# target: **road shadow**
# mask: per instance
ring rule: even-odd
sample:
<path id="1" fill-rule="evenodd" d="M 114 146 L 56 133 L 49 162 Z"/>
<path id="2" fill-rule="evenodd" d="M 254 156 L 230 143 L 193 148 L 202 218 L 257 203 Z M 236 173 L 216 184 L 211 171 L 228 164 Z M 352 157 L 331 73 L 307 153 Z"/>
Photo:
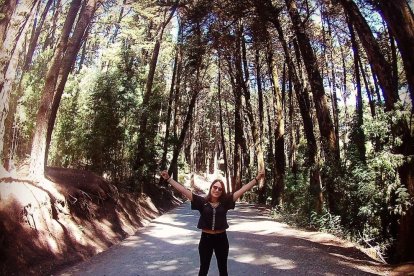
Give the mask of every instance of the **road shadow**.
<path id="1" fill-rule="evenodd" d="M 380 265 L 355 248 L 332 243 L 326 244 L 309 240 L 305 236 L 314 232 L 297 235 L 303 232 L 274 221 L 258 213 L 254 206 L 239 203 L 237 209 L 229 212 L 229 221 L 230 227 L 228 234 L 230 245 L 230 251 L 228 264 L 229 270 L 229 275 L 378 275 L 375 269 Z M 198 219 L 198 211 L 192 211 L 188 202 L 171 212 L 156 219 L 148 226 L 143 228 L 134 236 L 128 238 L 120 244 L 112 247 L 107 251 L 61 275 L 183 275 L 197 275 L 199 263 L 198 254 L 198 245 L 200 232 L 196 227 Z M 213 255 L 209 275 L 218 275 L 216 260 Z"/>

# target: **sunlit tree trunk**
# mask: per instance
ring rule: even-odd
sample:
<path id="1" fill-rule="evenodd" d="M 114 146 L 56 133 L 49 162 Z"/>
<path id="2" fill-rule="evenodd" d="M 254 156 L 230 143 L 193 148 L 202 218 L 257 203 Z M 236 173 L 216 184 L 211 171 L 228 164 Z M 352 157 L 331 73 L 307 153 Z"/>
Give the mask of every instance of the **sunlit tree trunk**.
<path id="1" fill-rule="evenodd" d="M 292 0 L 286 0 L 286 3 L 288 10 L 295 32 L 302 57 L 307 73 L 313 96 L 314 103 L 316 108 L 316 113 L 322 138 L 322 145 L 325 155 L 325 165 L 331 170 L 324 175 L 326 188 L 328 196 L 328 203 L 330 211 L 335 214 L 339 214 L 338 205 L 340 197 L 335 187 L 335 182 L 332 177 L 339 172 L 339 151 L 338 153 L 335 131 L 331 117 L 324 89 L 322 78 L 320 74 L 317 61 L 309 39 L 306 33 L 305 28 L 298 12 L 296 5 L 296 1 Z"/>
<path id="2" fill-rule="evenodd" d="M 251 129 L 253 144 L 254 144 L 257 160 L 257 170 L 260 171 L 264 170 L 264 158 L 263 151 L 260 139 L 260 135 L 256 120 L 254 119 L 253 109 L 250 98 L 250 93 L 248 85 L 249 81 L 249 75 L 247 62 L 245 42 L 243 37 L 242 30 L 240 30 L 240 35 L 242 50 L 243 69 L 241 68 L 241 64 L 237 61 L 238 59 L 236 57 L 236 69 L 241 72 L 238 75 L 242 76 L 241 71 L 244 71 L 244 79 L 240 82 L 241 84 L 244 96 L 247 113 Z M 265 203 L 265 190 L 264 179 L 259 180 L 259 203 Z"/>
<path id="3" fill-rule="evenodd" d="M 62 11 L 62 5 L 61 0 L 57 0 L 53 2 L 53 6 L 52 9 L 53 13 L 51 21 L 52 21 L 50 31 L 49 29 L 47 33 L 42 48 L 43 51 L 47 49 L 49 47 L 53 49 L 57 46 L 55 42 L 56 38 L 56 31 L 58 24 L 58 20 Z"/>
<path id="4" fill-rule="evenodd" d="M 223 154 L 225 175 L 227 186 L 227 191 L 231 190 L 229 179 L 228 169 L 227 154 L 225 139 L 224 135 L 223 114 L 222 102 L 221 91 L 221 72 L 220 68 L 221 68 L 220 56 L 219 54 L 218 65 L 218 91 L 219 111 L 220 132 L 221 140 L 221 145 Z"/>
<path id="5" fill-rule="evenodd" d="M 179 61 L 179 51 L 180 51 L 177 47 L 174 61 L 173 72 L 169 96 L 168 101 L 167 113 L 166 124 L 166 130 L 164 140 L 163 151 L 162 160 L 161 158 L 160 168 L 163 169 L 166 165 L 167 157 L 170 132 L 171 115 L 172 111 L 172 103 L 173 105 L 175 83 L 177 76 L 177 71 L 179 66 L 181 66 L 181 61 Z M 180 65 L 177 64 L 180 63 Z"/>
<path id="6" fill-rule="evenodd" d="M 62 66 L 62 62 L 74 22 L 81 5 L 81 0 L 73 0 L 71 3 L 62 31 L 60 41 L 50 65 L 45 80 L 45 84 L 40 102 L 40 107 L 37 114 L 35 131 L 32 146 L 29 173 L 34 176 L 39 177 L 43 177 L 46 163 L 47 143 L 46 145 L 48 126 L 52 111 L 52 106 L 56 85 L 58 81 L 60 71 Z"/>
<path id="7" fill-rule="evenodd" d="M 269 71 L 271 78 L 272 87 L 274 96 L 274 109 L 275 113 L 274 126 L 275 156 L 275 180 L 273 184 L 272 191 L 272 206 L 280 206 L 283 202 L 283 196 L 285 185 L 285 167 L 286 163 L 284 150 L 285 140 L 284 116 L 283 109 L 284 104 L 282 100 L 281 90 L 279 84 L 279 79 L 276 65 L 274 61 L 273 54 L 271 49 L 268 45 L 267 50 L 267 60 Z"/>
<path id="8" fill-rule="evenodd" d="M 319 168 L 317 164 L 317 146 L 311 114 L 309 98 L 307 89 L 305 89 L 297 74 L 293 60 L 282 28 L 279 19 L 279 11 L 273 7 L 270 1 L 264 2 L 265 3 L 256 1 L 256 7 L 259 13 L 272 23 L 278 34 L 279 40 L 282 45 L 284 52 L 288 69 L 289 79 L 290 103 L 290 113 L 293 109 L 293 104 L 292 81 L 293 83 L 295 92 L 303 122 L 304 129 L 307 142 L 310 173 L 310 192 L 313 198 L 312 209 L 319 213 L 322 211 L 323 199 Z M 294 173 L 296 170 L 295 153 L 296 151 L 295 132 L 293 124 L 293 114 L 290 114 L 291 121 L 290 123 L 291 143 L 290 166 Z M 298 62 L 300 65 L 300 55 Z"/>
<path id="9" fill-rule="evenodd" d="M 3 152 L 5 133 L 5 123 L 9 110 L 10 95 L 12 90 L 12 86 L 15 81 L 18 63 L 23 46 L 24 37 L 27 31 L 29 23 L 34 15 L 33 12 L 38 1 L 34 0 L 21 3 L 16 3 L 16 1 L 11 1 L 4 4 L 0 9 L 4 16 L 4 18 L 0 20 L 0 98 L 0 164 L 3 165 Z"/>
<path id="10" fill-rule="evenodd" d="M 33 26 L 34 31 L 31 36 L 29 46 L 27 51 L 23 69 L 25 70 L 29 69 L 30 64 L 31 64 L 34 52 L 38 42 L 39 37 L 43 28 L 43 26 L 53 0 L 48 0 L 48 1 L 45 6 L 39 20 L 37 24 Z"/>
<path id="11" fill-rule="evenodd" d="M 263 132 L 264 116 L 263 95 L 261 71 L 261 66 L 260 53 L 259 49 L 256 49 L 255 56 L 256 77 L 257 87 L 258 98 L 259 118 L 259 129 L 260 137 L 262 136 Z"/>
<path id="12" fill-rule="evenodd" d="M 2 2 L 2 6 L 0 8 L 0 14 L 2 14 L 2 18 L 0 20 L 0 49 L 4 49 L 3 46 L 4 41 L 6 38 L 7 33 L 10 23 L 11 19 L 12 21 L 12 16 L 15 10 L 18 3 L 18 1 L 16 0 L 8 0 L 10 1 L 6 1 Z"/>
<path id="13" fill-rule="evenodd" d="M 98 0 L 89 0 L 82 8 L 78 20 L 71 37 L 68 42 L 68 45 L 63 58 L 58 80 L 57 86 L 54 93 L 52 107 L 48 125 L 46 145 L 46 165 L 47 163 L 47 158 L 53 130 L 55 123 L 57 114 L 61 99 L 69 74 L 75 63 L 83 41 L 83 43 L 86 43 L 86 38 L 89 32 L 89 28 L 97 7 Z"/>
<path id="14" fill-rule="evenodd" d="M 392 35 L 396 39 L 398 48 L 401 54 L 401 58 L 403 63 L 409 88 L 412 104 L 414 107 L 414 30 L 414 15 L 406 0 L 397 0 L 389 1 L 382 0 L 378 1 L 372 1 L 378 9 L 391 31 Z"/>
<path id="15" fill-rule="evenodd" d="M 139 126 L 139 130 L 138 147 L 136 155 L 136 161 L 134 165 L 134 170 L 138 173 L 138 177 L 143 176 L 140 175 L 142 167 L 145 162 L 147 133 L 148 118 L 147 114 L 151 112 L 150 107 L 150 99 L 152 95 L 152 89 L 154 80 L 155 72 L 159 54 L 160 48 L 164 33 L 166 27 L 172 18 L 174 14 L 177 7 L 177 3 L 175 3 L 168 17 L 161 23 L 155 42 L 150 64 L 149 66 L 149 70 L 146 82 L 145 91 L 143 98 L 142 105 L 142 111 Z"/>
<path id="16" fill-rule="evenodd" d="M 378 78 L 378 80 L 384 95 L 386 110 L 392 110 L 398 98 L 398 93 L 393 88 L 392 68 L 385 58 L 383 54 L 381 53 L 379 45 L 374 36 L 368 24 L 355 3 L 351 0 L 339 0 L 355 29 L 364 48 L 369 61 L 372 66 L 374 73 Z"/>
<path id="17" fill-rule="evenodd" d="M 233 72 L 233 66 L 232 59 L 228 56 L 226 56 L 227 63 L 234 97 L 234 137 L 233 160 L 233 170 L 231 179 L 232 187 L 232 191 L 238 190 L 241 186 L 241 152 L 243 151 L 244 135 L 242 118 L 241 114 L 242 106 L 242 90 L 240 82 L 240 76 L 235 75 Z M 237 63 L 237 53 L 236 55 L 236 61 Z M 238 60 L 240 62 L 241 62 L 239 58 Z M 239 78 L 239 80 L 236 79 Z"/>
<path id="18" fill-rule="evenodd" d="M 177 166 L 177 161 L 185 139 L 189 129 L 190 123 L 193 117 L 193 114 L 198 96 L 200 92 L 199 78 L 200 76 L 199 69 L 197 69 L 196 78 L 197 85 L 193 88 L 192 94 L 191 98 L 186 116 L 177 142 L 175 146 L 173 151 L 173 155 L 170 166 L 168 170 L 169 174 L 171 175 L 175 173 L 174 171 Z"/>

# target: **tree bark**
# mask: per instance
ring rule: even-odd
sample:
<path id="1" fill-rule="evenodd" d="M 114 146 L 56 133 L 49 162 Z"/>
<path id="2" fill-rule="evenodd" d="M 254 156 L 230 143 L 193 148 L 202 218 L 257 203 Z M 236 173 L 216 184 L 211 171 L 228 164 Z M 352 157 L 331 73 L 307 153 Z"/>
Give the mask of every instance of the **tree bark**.
<path id="1" fill-rule="evenodd" d="M 233 65 L 231 58 L 227 55 L 227 61 L 229 72 L 234 98 L 234 137 L 233 160 L 233 164 L 232 185 L 232 191 L 238 190 L 241 186 L 241 152 L 243 151 L 244 137 L 243 125 L 241 113 L 242 107 L 242 90 L 239 76 L 235 76 L 232 69 Z M 238 61 L 240 62 L 240 58 Z"/>
<path id="2" fill-rule="evenodd" d="M 279 13 L 280 11 L 273 7 L 270 1 L 264 2 L 256 1 L 255 4 L 259 13 L 272 23 L 277 31 L 280 42 L 284 51 L 289 74 L 289 89 L 292 90 L 291 82 L 293 82 L 295 92 L 303 122 L 307 142 L 310 173 L 310 192 L 313 198 L 312 209 L 319 213 L 322 211 L 323 201 L 322 188 L 320 178 L 319 169 L 316 158 L 317 156 L 317 146 L 311 114 L 310 103 L 308 94 L 308 90 L 304 88 L 299 78 L 295 68 L 295 65 L 291 56 L 284 33 L 279 20 Z M 292 131 L 292 144 L 294 144 L 294 132 Z M 293 96 L 290 92 L 290 99 L 293 105 Z M 295 171 L 295 165 L 291 163 L 292 171 Z M 295 149 L 292 146 L 292 157 L 293 159 Z M 291 131 L 293 128 L 293 122 L 291 122 Z M 298 64 L 300 64 L 300 55 L 299 57 Z M 292 112 L 292 105 L 290 109 Z M 291 114 L 291 119 L 293 115 Z"/>
<path id="3" fill-rule="evenodd" d="M 161 43 L 165 29 L 168 24 L 172 18 L 177 8 L 178 0 L 174 5 L 172 10 L 166 20 L 162 22 L 156 38 L 149 68 L 142 105 L 142 111 L 139 126 L 139 130 L 138 147 L 136 157 L 136 161 L 134 165 L 134 170 L 139 173 L 145 161 L 143 159 L 145 155 L 146 148 L 147 132 L 148 118 L 147 114 L 151 112 L 149 103 L 152 94 L 152 90 L 156 67 L 158 59 Z M 141 177 L 138 175 L 139 179 Z"/>
<path id="4" fill-rule="evenodd" d="M 192 93 L 192 95 L 186 116 L 185 120 L 176 145 L 174 149 L 173 154 L 172 160 L 169 168 L 168 171 L 170 175 L 174 173 L 174 169 L 177 167 L 177 163 L 180 151 L 181 151 L 184 141 L 188 131 L 190 123 L 193 117 L 193 114 L 196 103 L 196 101 L 200 92 L 200 88 L 198 84 L 197 86 Z M 197 83 L 199 80 L 199 69 L 197 69 Z"/>
<path id="5" fill-rule="evenodd" d="M 221 72 L 220 68 L 221 68 L 220 56 L 219 54 L 218 65 L 218 91 L 219 111 L 220 132 L 221 138 L 221 144 L 223 153 L 224 165 L 225 174 L 227 186 L 227 191 L 229 192 L 231 188 L 230 189 L 229 175 L 228 170 L 227 153 L 224 134 L 223 115 L 222 101 L 221 92 Z"/>
<path id="6" fill-rule="evenodd" d="M 376 1 L 372 1 L 377 8 L 387 24 L 397 42 L 397 46 L 401 54 L 401 58 L 403 62 L 410 93 L 412 104 L 414 107 L 414 30 L 414 16 L 406 0 L 394 0 L 392 1 L 378 0 Z"/>
<path id="7" fill-rule="evenodd" d="M 89 31 L 90 24 L 97 8 L 98 0 L 88 0 L 85 6 L 83 6 L 80 12 L 79 18 L 76 25 L 72 35 L 68 42 L 68 45 L 66 51 L 62 60 L 62 65 L 60 69 L 58 82 L 54 94 L 51 112 L 50 117 L 48 123 L 47 138 L 46 143 L 46 160 L 45 164 L 47 164 L 47 158 L 53 130 L 55 123 L 57 114 L 64 88 L 68 78 L 69 74 L 75 63 L 83 41 L 85 41 Z"/>
<path id="8" fill-rule="evenodd" d="M 368 59 L 372 66 L 374 73 L 378 78 L 379 83 L 383 92 L 386 110 L 391 110 L 394 108 L 394 104 L 398 101 L 398 93 L 393 88 L 392 68 L 388 62 L 386 61 L 384 56 L 381 52 L 378 43 L 375 39 L 371 30 L 368 24 L 355 3 L 351 0 L 339 0 L 349 18 L 350 21 L 354 26 L 367 55 Z"/>
<path id="9" fill-rule="evenodd" d="M 245 100 L 247 115 L 251 127 L 252 137 L 254 145 L 257 158 L 257 170 L 260 171 L 264 170 L 264 158 L 263 151 L 260 139 L 260 135 L 255 118 L 254 117 L 253 110 L 250 99 L 250 93 L 248 85 L 249 79 L 248 67 L 247 62 L 245 42 L 243 36 L 242 30 L 240 30 L 239 39 L 241 39 L 242 51 L 242 58 L 244 66 L 244 70 L 241 67 L 241 63 L 238 62 L 238 58 L 236 56 L 236 70 L 240 72 L 235 74 L 241 78 L 240 84 L 241 84 Z M 259 203 L 265 203 L 265 190 L 264 179 L 259 180 Z M 244 72 L 244 81 L 241 73 L 243 70 Z"/>
<path id="10" fill-rule="evenodd" d="M 41 32 L 48 12 L 53 1 L 54 0 L 48 0 L 40 17 L 40 19 L 36 27 L 34 25 L 35 29 L 30 40 L 30 41 L 24 64 L 24 66 L 23 70 L 28 70 L 30 65 L 32 61 L 33 55 L 38 42 L 39 37 Z"/>
<path id="11" fill-rule="evenodd" d="M 363 110 L 362 89 L 361 80 L 359 67 L 360 61 L 359 49 L 352 24 L 348 21 L 348 26 L 350 33 L 352 49 L 354 54 L 354 66 L 355 82 L 357 90 L 356 101 L 356 112 L 357 120 L 356 125 L 352 131 L 353 143 L 356 147 L 359 161 L 365 163 L 365 155 L 366 151 L 365 146 L 365 136 L 362 128 L 363 126 Z"/>
<path id="12" fill-rule="evenodd" d="M 65 52 L 68 42 L 70 33 L 76 17 L 81 5 L 81 0 L 73 0 L 71 3 L 63 28 L 58 46 L 56 50 L 47 73 L 40 103 L 40 107 L 37 114 L 35 131 L 32 146 L 29 171 L 30 174 L 36 177 L 43 177 L 46 165 L 47 143 L 46 144 L 48 128 L 52 112 L 52 104 L 54 99 L 54 95 Z"/>
<path id="13" fill-rule="evenodd" d="M 12 16 L 18 4 L 18 0 L 8 0 L 10 1 L 5 1 L 0 8 L 0 12 L 3 16 L 3 17 L 0 21 L 0 49 L 5 49 L 3 48 L 3 44 L 6 38 L 9 26 L 10 26 L 10 21 L 12 20 Z"/>
<path id="14" fill-rule="evenodd" d="M 171 83 L 170 92 L 168 100 L 167 114 L 166 123 L 166 130 L 164 140 L 163 150 L 163 154 L 161 159 L 160 168 L 162 169 L 166 166 L 169 140 L 170 130 L 171 117 L 173 100 L 174 98 L 174 91 L 175 81 L 177 77 L 177 67 L 182 65 L 177 65 L 177 63 L 182 61 L 179 61 L 179 49 L 176 49 L 176 53 L 174 61 L 173 70 L 172 80 Z"/>
<path id="15" fill-rule="evenodd" d="M 16 5 L 15 1 L 11 1 L 3 6 L 1 9 L 5 16 L 0 22 L 0 43 L 1 47 L 0 56 L 0 164 L 2 167 L 3 161 L 3 152 L 5 133 L 5 122 L 8 115 L 10 96 L 13 84 L 16 77 L 16 73 L 20 54 L 23 48 L 23 44 L 25 33 L 27 32 L 28 22 L 31 21 L 35 7 L 38 2 L 35 0 Z"/>
<path id="16" fill-rule="evenodd" d="M 260 53 L 259 49 L 256 49 L 255 56 L 256 75 L 257 89 L 258 95 L 259 115 L 259 128 L 260 138 L 263 133 L 264 114 L 263 99 L 263 92 L 262 85 L 261 70 L 260 57 Z"/>
<path id="17" fill-rule="evenodd" d="M 324 175 L 326 188 L 328 196 L 328 203 L 330 211 L 335 214 L 339 214 L 338 205 L 341 196 L 337 192 L 335 186 L 335 182 L 332 178 L 339 172 L 339 153 L 336 147 L 337 140 L 324 89 L 322 78 L 320 74 L 317 61 L 309 39 L 305 31 L 305 28 L 298 12 L 295 0 L 286 0 L 286 3 L 288 10 L 298 42 L 304 64 L 306 69 L 312 92 L 320 131 L 322 138 L 322 145 L 325 155 L 325 165 L 331 170 Z"/>
<path id="18" fill-rule="evenodd" d="M 284 150 L 285 140 L 285 134 L 283 110 L 284 103 L 282 101 L 282 97 L 279 85 L 279 78 L 277 72 L 276 64 L 274 63 L 273 54 L 271 51 L 270 47 L 268 47 L 267 60 L 269 69 L 269 73 L 271 76 L 271 80 L 274 96 L 275 123 L 274 128 L 275 150 L 275 156 L 278 156 L 275 160 L 275 171 L 276 175 L 274 184 L 272 188 L 272 206 L 280 206 L 283 202 L 283 197 L 285 185 L 285 167 L 286 163 Z"/>

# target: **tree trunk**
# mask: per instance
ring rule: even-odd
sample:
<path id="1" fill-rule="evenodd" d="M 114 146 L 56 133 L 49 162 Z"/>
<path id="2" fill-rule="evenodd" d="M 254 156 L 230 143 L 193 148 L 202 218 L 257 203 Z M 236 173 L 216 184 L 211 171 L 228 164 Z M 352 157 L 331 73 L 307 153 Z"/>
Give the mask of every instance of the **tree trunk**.
<path id="1" fill-rule="evenodd" d="M 166 126 L 166 130 L 164 140 L 163 151 L 162 160 L 161 158 L 160 168 L 163 169 L 166 165 L 168 149 L 169 140 L 171 117 L 172 109 L 172 105 L 174 97 L 174 90 L 175 82 L 177 75 L 177 66 L 178 68 L 177 62 L 178 64 L 179 49 L 176 49 L 176 53 L 174 61 L 173 72 L 170 90 L 170 94 L 169 94 L 167 111 Z"/>
<path id="2" fill-rule="evenodd" d="M 46 142 L 47 138 L 48 127 L 52 112 L 52 105 L 56 86 L 61 68 L 65 50 L 67 47 L 69 36 L 77 14 L 81 5 L 81 0 L 73 0 L 71 4 L 62 30 L 61 37 L 45 79 L 45 84 L 40 102 L 40 107 L 37 114 L 35 131 L 32 144 L 31 157 L 29 171 L 30 174 L 36 177 L 43 177 L 45 169 L 46 162 L 47 146 Z"/>
<path id="3" fill-rule="evenodd" d="M 136 157 L 136 161 L 134 165 L 134 169 L 136 173 L 140 174 L 141 169 L 145 161 L 145 159 L 147 132 L 148 117 L 147 114 L 151 112 L 149 103 L 152 95 L 152 90 L 156 67 L 158 59 L 160 48 L 161 43 L 166 26 L 170 22 L 177 7 L 177 1 L 174 6 L 166 20 L 162 22 L 157 36 L 155 42 L 148 73 L 142 105 L 142 110 L 139 127 L 139 131 L 138 146 Z M 138 178 L 141 178 L 141 175 L 138 175 Z"/>
<path id="4" fill-rule="evenodd" d="M 61 99 L 64 89 L 66 83 L 70 72 L 74 65 L 82 44 L 82 40 L 85 41 L 87 36 L 89 32 L 89 27 L 97 7 L 98 0 L 88 0 L 85 6 L 83 6 L 80 12 L 79 18 L 76 25 L 72 35 L 68 42 L 68 45 L 63 58 L 61 67 L 60 69 L 58 83 L 56 88 L 54 94 L 51 112 L 48 124 L 47 136 L 46 145 L 46 159 L 45 166 L 47 163 L 47 158 L 53 130 L 55 123 L 57 114 Z"/>
<path id="5" fill-rule="evenodd" d="M 30 41 L 29 45 L 24 64 L 24 66 L 23 70 L 28 70 L 30 65 L 32 61 L 33 55 L 38 42 L 39 37 L 41 32 L 48 12 L 53 1 L 54 0 L 48 0 L 41 15 L 40 19 L 37 25 L 34 29 L 35 29 L 30 40 Z"/>
<path id="6" fill-rule="evenodd" d="M 241 152 L 243 148 L 244 133 L 241 113 L 242 107 L 242 89 L 240 83 L 234 75 L 232 68 L 233 64 L 231 63 L 230 58 L 227 58 L 229 71 L 232 86 L 234 98 L 234 137 L 233 160 L 232 190 L 234 191 L 238 190 L 241 186 Z"/>
<path id="7" fill-rule="evenodd" d="M 15 10 L 18 3 L 18 1 L 16 0 L 10 0 L 6 2 L 3 2 L 1 7 L 0 8 L 0 12 L 3 16 L 0 20 L 0 49 L 4 49 L 3 46 L 4 41 L 5 41 L 9 26 L 10 26 L 10 21 L 12 20 L 12 16 Z"/>
<path id="8" fill-rule="evenodd" d="M 253 109 L 250 100 L 250 93 L 248 85 L 249 79 L 248 67 L 247 62 L 245 42 L 243 36 L 242 30 L 240 30 L 239 37 L 241 41 L 242 49 L 242 58 L 244 66 L 244 71 L 237 56 L 236 58 L 236 75 L 241 79 L 240 83 L 242 88 L 245 100 L 247 115 L 251 128 L 252 137 L 254 145 L 257 158 L 257 170 L 261 171 L 265 169 L 263 151 L 260 139 L 260 135 L 255 118 L 254 119 Z M 265 190 L 264 179 L 259 180 L 259 203 L 265 203 L 266 200 L 265 195 L 266 191 Z M 244 72 L 244 81 L 242 75 L 242 71 Z M 260 75 L 256 77 L 260 79 Z M 239 51 L 235 54 L 239 53 Z"/>
<path id="9" fill-rule="evenodd" d="M 275 181 L 272 188 L 272 206 L 280 206 L 283 202 L 283 196 L 285 185 L 285 168 L 286 162 L 284 150 L 285 140 L 284 118 L 283 109 L 284 104 L 282 101 L 282 97 L 280 88 L 279 84 L 279 78 L 277 72 L 276 64 L 274 63 L 273 54 L 271 49 L 268 45 L 267 50 L 267 60 L 269 71 L 271 81 L 273 90 L 274 98 L 275 122 L 274 128 L 275 154 L 276 158 L 275 159 Z"/>
<path id="10" fill-rule="evenodd" d="M 334 214 L 339 214 L 338 205 L 341 195 L 337 193 L 335 186 L 334 176 L 337 175 L 339 168 L 339 153 L 336 147 L 337 142 L 334 128 L 325 94 L 322 78 L 320 74 L 316 58 L 303 24 L 297 9 L 295 0 L 286 0 L 286 4 L 290 15 L 298 42 L 303 61 L 305 65 L 313 96 L 314 103 L 316 108 L 316 113 L 322 138 L 322 144 L 325 155 L 325 163 L 329 170 L 324 176 L 326 188 L 328 196 L 328 203 L 330 211 Z"/>
<path id="11" fill-rule="evenodd" d="M 51 27 L 48 31 L 42 47 L 42 51 L 44 51 L 49 47 L 53 49 L 55 46 L 55 37 L 59 16 L 60 18 L 60 14 L 62 11 L 62 7 L 61 0 L 57 0 L 52 4 L 54 4 L 52 10 L 53 10 L 53 14 Z"/>
<path id="12" fill-rule="evenodd" d="M 0 164 L 3 164 L 3 150 L 5 134 L 5 121 L 8 116 L 10 96 L 13 83 L 16 77 L 16 71 L 20 57 L 19 56 L 23 48 L 23 43 L 25 34 L 27 31 L 28 23 L 33 13 L 34 8 L 38 2 L 35 0 L 16 5 L 15 1 L 11 1 L 2 7 L 1 10 L 5 17 L 0 22 L 0 43 L 1 47 L 0 56 Z"/>
<path id="13" fill-rule="evenodd" d="M 181 151 L 184 141 L 188 131 L 190 123 L 193 117 L 193 114 L 198 96 L 200 92 L 200 88 L 198 84 L 197 86 L 193 92 L 192 95 L 186 116 L 181 132 L 176 145 L 174 149 L 173 154 L 172 160 L 169 168 L 168 171 L 170 175 L 174 173 L 175 168 L 177 167 L 177 163 L 180 151 Z M 199 69 L 197 69 L 197 83 L 199 80 Z"/>
<path id="14" fill-rule="evenodd" d="M 380 1 L 373 1 L 387 24 L 392 33 L 392 36 L 396 39 L 398 48 L 400 52 L 404 67 L 409 88 L 412 104 L 414 106 L 414 30 L 414 15 L 406 0 L 398 0 L 388 1 L 382 0 Z"/>
<path id="15" fill-rule="evenodd" d="M 384 55 L 381 53 L 380 48 L 368 24 L 355 3 L 351 0 L 339 0 L 349 18 L 350 21 L 354 26 L 367 55 L 368 59 L 372 66 L 374 73 L 378 78 L 379 83 L 382 89 L 386 107 L 386 110 L 392 110 L 395 104 L 398 100 L 398 95 L 397 91 L 394 91 L 393 86 L 392 69 L 390 65 L 385 59 Z"/>
<path id="16" fill-rule="evenodd" d="M 259 136 L 261 137 L 263 133 L 264 114 L 263 99 L 263 94 L 262 83 L 261 72 L 260 57 L 260 53 L 259 49 L 256 49 L 255 57 L 256 73 L 256 77 L 258 97 L 259 113 L 259 131 L 260 135 Z"/>
<path id="17" fill-rule="evenodd" d="M 366 151 L 365 146 L 365 136 L 362 128 L 363 126 L 363 110 L 362 89 L 361 80 L 359 67 L 360 59 L 359 50 L 354 31 L 352 24 L 348 21 L 348 27 L 350 32 L 351 42 L 352 47 L 354 55 L 354 71 L 357 91 L 356 100 L 356 109 L 357 123 L 353 130 L 352 129 L 353 135 L 353 143 L 356 147 L 359 161 L 365 163 L 365 155 Z"/>
<path id="18" fill-rule="evenodd" d="M 336 86 L 336 74 L 335 63 L 333 54 L 334 48 L 332 41 L 332 33 L 331 22 L 329 16 L 326 16 L 326 20 L 328 28 L 328 35 L 330 51 L 330 56 L 332 80 L 332 110 L 335 128 L 335 134 L 337 138 L 336 141 L 336 148 L 339 154 L 340 154 L 339 132 L 339 117 L 338 100 Z"/>
<path id="19" fill-rule="evenodd" d="M 358 64 L 360 65 L 360 69 L 363 79 L 368 98 L 370 109 L 372 117 L 375 117 L 376 113 L 375 107 L 375 103 L 372 94 L 373 96 L 373 92 L 368 82 L 366 74 L 361 62 Z"/>
<path id="20" fill-rule="evenodd" d="M 220 132 L 221 140 L 221 144 L 223 153 L 224 165 L 225 174 L 227 186 L 227 191 L 229 192 L 231 188 L 230 187 L 229 177 L 228 170 L 227 154 L 225 140 L 224 134 L 223 117 L 223 112 L 221 94 L 221 73 L 220 69 L 221 67 L 220 60 L 220 56 L 219 54 L 218 65 L 218 91 L 219 111 Z"/>
<path id="21" fill-rule="evenodd" d="M 264 3 L 256 1 L 255 5 L 259 13 L 272 23 L 276 29 L 285 54 L 289 75 L 289 88 L 291 91 L 292 87 L 291 82 L 293 82 L 295 89 L 295 93 L 299 104 L 300 112 L 302 117 L 308 149 L 307 154 L 308 154 L 310 171 L 310 192 L 313 198 L 312 209 L 319 213 L 322 211 L 323 201 L 322 189 L 319 172 L 319 168 L 317 164 L 317 146 L 311 114 L 309 98 L 307 89 L 305 89 L 299 79 L 285 38 L 284 33 L 279 20 L 279 11 L 275 9 L 269 1 Z M 295 151 L 294 146 L 295 144 L 294 139 L 293 122 L 291 122 L 292 146 L 290 164 L 294 173 L 296 166 L 294 161 Z M 292 104 L 290 108 L 291 112 L 293 107 L 293 96 L 290 92 L 290 99 Z M 300 56 L 297 63 L 300 64 Z M 292 119 L 293 114 L 289 115 Z"/>

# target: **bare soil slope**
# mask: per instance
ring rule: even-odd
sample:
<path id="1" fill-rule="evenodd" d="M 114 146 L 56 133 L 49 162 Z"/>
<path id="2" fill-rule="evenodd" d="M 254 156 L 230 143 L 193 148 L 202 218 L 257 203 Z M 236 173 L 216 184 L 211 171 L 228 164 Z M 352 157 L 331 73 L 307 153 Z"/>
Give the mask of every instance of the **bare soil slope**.
<path id="1" fill-rule="evenodd" d="M 58 269 L 101 252 L 132 234 L 150 221 L 175 205 L 178 201 L 161 206 L 156 206 L 149 197 L 120 193 L 116 187 L 91 172 L 71 169 L 53 168 L 47 168 L 47 178 L 36 181 L 20 174 L 0 178 L 0 275 L 11 275 L 48 274 Z"/>

